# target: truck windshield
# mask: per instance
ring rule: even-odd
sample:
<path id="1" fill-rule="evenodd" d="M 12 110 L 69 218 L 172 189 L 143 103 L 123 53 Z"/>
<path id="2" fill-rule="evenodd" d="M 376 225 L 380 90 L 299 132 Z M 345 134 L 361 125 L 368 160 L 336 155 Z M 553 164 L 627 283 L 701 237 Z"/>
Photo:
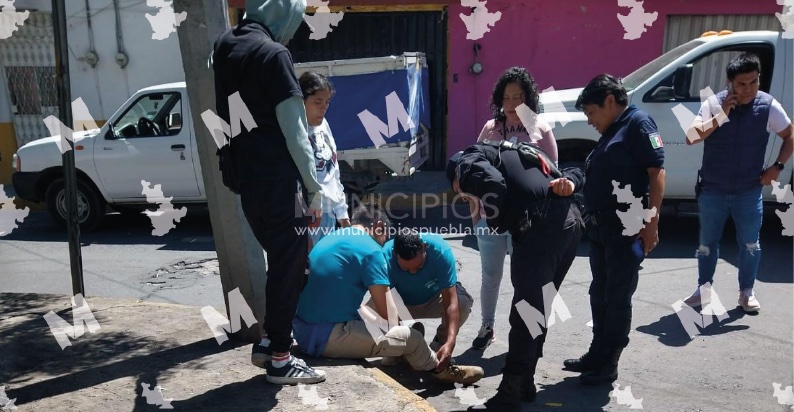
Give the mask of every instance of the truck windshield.
<path id="1" fill-rule="evenodd" d="M 646 81 L 646 80 L 679 57 L 704 43 L 702 40 L 692 40 L 675 48 L 646 64 L 622 79 L 623 84 L 627 91 L 631 91 Z"/>

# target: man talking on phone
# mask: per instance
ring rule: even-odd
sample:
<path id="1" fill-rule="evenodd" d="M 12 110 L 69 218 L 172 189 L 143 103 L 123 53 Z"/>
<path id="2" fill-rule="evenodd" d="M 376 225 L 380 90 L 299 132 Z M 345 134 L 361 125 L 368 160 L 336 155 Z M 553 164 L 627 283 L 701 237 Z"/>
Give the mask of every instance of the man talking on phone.
<path id="1" fill-rule="evenodd" d="M 699 244 L 696 254 L 698 261 L 698 289 L 683 302 L 693 307 L 708 304 L 701 297 L 701 287 L 712 285 L 719 253 L 719 244 L 728 215 L 733 218 L 739 250 L 738 265 L 738 304 L 746 312 L 757 312 L 761 309 L 753 290 L 761 255 L 759 236 L 763 212 L 762 187 L 777 181 L 794 148 L 792 123 L 779 102 L 770 95 L 759 90 L 762 73 L 759 58 L 753 54 L 745 53 L 732 60 L 727 67 L 728 88 L 703 102 L 699 113 L 687 134 L 692 137 L 697 132 L 698 139 L 686 141 L 689 145 L 704 142 L 704 147 L 698 200 L 700 229 Z M 764 159 L 770 131 L 776 133 L 783 141 L 774 163 L 765 166 Z"/>

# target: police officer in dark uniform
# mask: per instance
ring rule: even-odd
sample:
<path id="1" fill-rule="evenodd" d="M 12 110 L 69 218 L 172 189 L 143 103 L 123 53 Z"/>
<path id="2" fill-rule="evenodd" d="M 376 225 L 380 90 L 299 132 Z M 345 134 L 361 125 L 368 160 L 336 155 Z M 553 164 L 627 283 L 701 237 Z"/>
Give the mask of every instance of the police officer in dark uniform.
<path id="1" fill-rule="evenodd" d="M 564 360 L 565 368 L 582 373 L 580 380 L 586 384 L 599 384 L 617 380 L 617 364 L 622 351 L 628 344 L 632 313 L 631 298 L 637 287 L 639 266 L 643 259 L 658 243 L 658 213 L 636 234 L 624 235 L 623 215 L 616 211 L 626 212 L 630 205 L 619 201 L 613 191 L 615 181 L 622 188 L 630 184 L 634 199 L 642 199 L 643 209 L 660 209 L 664 191 L 664 155 L 662 142 L 654 120 L 647 114 L 632 105 L 628 106 L 627 93 L 620 81 L 604 73 L 592 79 L 583 90 L 576 103 L 576 108 L 584 111 L 590 125 L 597 129 L 602 135 L 597 145 L 587 158 L 585 172 L 587 183 L 583 189 L 587 223 L 587 236 L 590 241 L 590 262 L 593 279 L 589 290 L 593 324 L 593 339 L 588 352 L 578 359 Z"/>
<path id="2" fill-rule="evenodd" d="M 534 373 L 545 339 L 546 328 L 541 325 L 541 335 L 533 336 L 516 308 L 516 303 L 524 301 L 546 316 L 543 292 L 543 287 L 552 282 L 557 291 L 576 255 L 577 245 L 585 229 L 578 207 L 574 204 L 571 194 L 582 186 L 584 173 L 579 169 L 557 170 L 556 166 L 541 149 L 528 143 L 514 144 L 508 141 L 490 142 L 486 140 L 470 147 L 450 159 L 447 168 L 447 175 L 455 191 L 480 198 L 483 202 L 488 226 L 500 233 L 510 232 L 512 236 L 511 280 L 514 288 L 514 294 L 510 315 L 509 349 L 497 394 L 485 403 L 487 409 L 503 411 L 519 408 L 522 400 L 532 402 L 535 398 Z"/>

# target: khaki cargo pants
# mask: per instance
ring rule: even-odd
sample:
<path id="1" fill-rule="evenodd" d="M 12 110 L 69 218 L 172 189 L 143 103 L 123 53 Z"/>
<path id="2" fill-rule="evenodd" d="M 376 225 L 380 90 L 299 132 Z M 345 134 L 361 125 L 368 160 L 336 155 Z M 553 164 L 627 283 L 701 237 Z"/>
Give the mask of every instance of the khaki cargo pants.
<path id="1" fill-rule="evenodd" d="M 447 336 L 447 326 L 444 320 L 443 314 L 444 310 L 443 300 L 440 294 L 439 295 L 420 305 L 406 305 L 406 309 L 410 312 L 412 319 L 443 319 L 438 328 L 434 339 L 442 344 L 446 342 Z M 459 318 L 459 328 L 462 327 L 470 315 L 474 301 L 473 297 L 467 292 L 460 282 L 455 283 L 458 298 Z M 371 298 L 366 304 L 375 310 L 374 302 Z"/>
<path id="2" fill-rule="evenodd" d="M 336 358 L 359 359 L 373 357 L 402 357 L 416 370 L 429 371 L 437 368 L 438 362 L 435 354 L 429 347 L 419 332 L 406 326 L 394 326 L 384 335 L 373 338 L 365 323 L 360 320 L 353 320 L 343 323 L 336 324 L 321 356 L 329 358 Z"/>
<path id="3" fill-rule="evenodd" d="M 445 324 L 443 315 L 444 309 L 443 301 L 440 294 L 438 296 L 423 304 L 410 306 L 406 304 L 406 307 L 414 319 L 443 319 L 437 330 L 434 339 L 442 344 L 446 342 L 447 336 L 447 325 Z M 471 312 L 474 301 L 473 298 L 458 281 L 455 285 L 457 291 L 459 314 L 459 328 L 461 328 L 468 318 Z"/>

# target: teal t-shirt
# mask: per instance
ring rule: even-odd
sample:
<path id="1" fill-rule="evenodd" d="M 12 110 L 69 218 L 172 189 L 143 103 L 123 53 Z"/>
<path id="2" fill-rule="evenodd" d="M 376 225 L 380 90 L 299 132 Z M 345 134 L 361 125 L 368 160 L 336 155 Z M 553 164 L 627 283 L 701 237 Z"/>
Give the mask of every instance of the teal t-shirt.
<path id="1" fill-rule="evenodd" d="M 441 236 L 434 234 L 420 234 L 421 239 L 426 243 L 426 259 L 424 265 L 416 274 L 412 274 L 400 268 L 397 261 L 397 257 L 394 251 L 394 241 L 391 240 L 385 244 L 383 250 L 389 265 L 389 277 L 391 286 L 399 293 L 406 305 L 420 305 L 439 295 L 442 290 L 454 286 L 457 281 L 455 259 L 451 248 Z"/>
<path id="2" fill-rule="evenodd" d="M 370 285 L 389 285 L 387 263 L 381 247 L 367 232 L 351 226 L 331 232 L 315 245 L 309 256 L 310 271 L 307 283 L 300 296 L 296 315 L 297 319 L 293 323 L 296 340 L 302 349 L 315 356 L 321 354 L 334 324 L 354 320 L 362 320 L 357 312 Z"/>

